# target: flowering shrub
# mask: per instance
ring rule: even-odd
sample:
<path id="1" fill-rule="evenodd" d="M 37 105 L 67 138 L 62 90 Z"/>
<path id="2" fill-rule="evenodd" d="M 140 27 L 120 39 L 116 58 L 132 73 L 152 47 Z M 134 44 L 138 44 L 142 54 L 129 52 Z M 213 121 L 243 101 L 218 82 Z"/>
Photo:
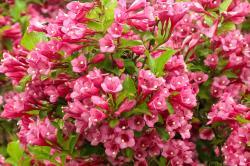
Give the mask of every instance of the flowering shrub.
<path id="1" fill-rule="evenodd" d="M 144 0 L 98 0 L 87 2 L 54 0 L 44 1 L 7 0 L 1 3 L 0 28 L 0 45 L 2 57 L 0 69 L 1 74 L 1 103 L 2 107 L 1 118 L 17 120 L 17 140 L 8 143 L 7 152 L 0 157 L 0 165 L 65 165 L 69 166 L 92 165 L 162 165 L 211 165 L 246 166 L 250 164 L 250 35 L 241 32 L 240 27 L 250 11 L 250 3 L 239 0 L 178 1 L 154 0 L 150 1 Z"/>

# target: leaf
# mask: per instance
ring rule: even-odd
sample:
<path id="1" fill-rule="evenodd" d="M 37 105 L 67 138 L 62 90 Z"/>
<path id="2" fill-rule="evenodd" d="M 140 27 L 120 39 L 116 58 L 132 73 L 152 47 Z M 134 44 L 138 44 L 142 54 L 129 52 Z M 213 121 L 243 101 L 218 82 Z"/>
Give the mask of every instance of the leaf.
<path id="1" fill-rule="evenodd" d="M 133 74 L 138 71 L 136 70 L 138 69 L 133 61 L 132 61 L 128 59 L 124 59 L 125 72 L 129 74 Z"/>
<path id="2" fill-rule="evenodd" d="M 121 42 L 120 45 L 120 47 L 125 48 L 135 46 L 142 45 L 143 44 L 141 40 L 127 40 L 122 38 L 120 42 Z"/>
<path id="3" fill-rule="evenodd" d="M 167 50 L 163 52 L 160 56 L 156 58 L 152 58 L 150 54 L 146 55 L 148 56 L 148 62 L 151 70 L 156 76 L 160 76 L 164 75 L 164 67 L 167 62 L 172 56 L 173 55 L 174 55 L 176 51 L 171 49 L 167 49 Z"/>
<path id="4" fill-rule="evenodd" d="M 19 85 L 16 86 L 16 88 L 19 92 L 24 91 L 25 88 L 27 83 L 30 81 L 31 81 L 32 77 L 31 75 L 26 75 L 28 76 L 25 76 L 20 80 Z"/>
<path id="5" fill-rule="evenodd" d="M 170 137 L 168 133 L 165 129 L 166 128 L 159 127 L 155 128 L 157 129 L 157 131 L 162 139 L 165 141 L 167 141 L 169 138 Z"/>
<path id="6" fill-rule="evenodd" d="M 121 103 L 122 102 L 127 98 L 131 98 L 130 99 L 135 97 L 137 92 L 137 90 L 134 82 L 132 78 L 128 77 L 126 77 L 126 78 L 123 82 L 123 89 L 119 94 L 116 100 L 116 104 L 118 107 Z"/>
<path id="7" fill-rule="evenodd" d="M 132 158 L 134 154 L 134 151 L 130 148 L 126 148 L 125 151 L 125 156 L 129 158 Z"/>
<path id="8" fill-rule="evenodd" d="M 50 151 L 51 153 L 51 148 L 48 146 L 29 146 L 29 152 L 34 155 L 37 160 L 50 160 L 52 156 L 51 157 Z"/>
<path id="9" fill-rule="evenodd" d="M 105 30 L 113 23 L 114 17 L 114 12 L 117 5 L 117 1 L 115 0 L 103 0 L 101 1 L 103 6 L 104 6 L 104 16 L 102 21 L 103 25 L 103 28 L 101 29 Z"/>
<path id="10" fill-rule="evenodd" d="M 104 149 L 103 146 L 100 145 L 96 146 L 92 146 L 89 144 L 84 144 L 82 149 L 81 147 L 80 155 L 83 156 L 87 156 L 95 154 L 98 155 L 102 155 L 104 153 Z"/>
<path id="11" fill-rule="evenodd" d="M 160 166 L 166 166 L 166 159 L 165 158 L 161 156 L 158 163 L 159 165 Z"/>
<path id="12" fill-rule="evenodd" d="M 246 119 L 243 117 L 239 115 L 235 117 L 237 118 L 236 119 L 239 123 L 244 124 L 250 123 L 250 120 Z"/>
<path id="13" fill-rule="evenodd" d="M 225 75 L 229 78 L 238 78 L 237 74 L 235 74 L 232 70 L 228 70 L 224 72 L 223 75 Z"/>
<path id="14" fill-rule="evenodd" d="M 30 50 L 34 49 L 38 43 L 43 41 L 47 41 L 47 38 L 43 32 L 31 32 L 29 33 L 26 31 L 22 39 L 21 40 L 21 45 L 27 49 Z"/>
<path id="15" fill-rule="evenodd" d="M 109 126 L 112 128 L 116 127 L 118 125 L 119 121 L 118 119 L 113 119 L 109 121 Z"/>
<path id="16" fill-rule="evenodd" d="M 218 28 L 218 34 L 221 34 L 226 32 L 231 31 L 236 29 L 236 25 L 232 22 L 226 21 L 228 22 L 223 22 Z"/>
<path id="17" fill-rule="evenodd" d="M 18 162 L 20 161 L 23 155 L 24 151 L 21 147 L 19 143 L 19 141 L 12 141 L 14 142 L 10 142 L 7 147 L 7 151 L 10 156 L 13 160 L 13 161 Z"/>
<path id="18" fill-rule="evenodd" d="M 140 114 L 145 115 L 143 114 L 151 115 L 151 114 L 146 103 L 145 102 L 139 105 L 135 108 L 128 112 L 125 112 L 121 114 L 125 117 L 129 117 L 135 115 L 142 115 Z"/>
<path id="19" fill-rule="evenodd" d="M 166 102 L 168 109 L 169 114 L 173 114 L 175 112 L 173 107 L 171 103 L 167 100 L 166 101 Z"/>
<path id="20" fill-rule="evenodd" d="M 227 11 L 228 8 L 232 2 L 232 0 L 225 0 L 220 4 L 219 9 L 220 13 L 222 13 L 226 11 Z"/>
<path id="21" fill-rule="evenodd" d="M 73 152 L 75 148 L 75 146 L 78 140 L 78 136 L 76 135 L 71 135 L 68 141 L 69 143 L 69 147 L 70 153 L 74 153 Z"/>
<path id="22" fill-rule="evenodd" d="M 25 11 L 26 6 L 26 2 L 23 0 L 15 0 L 15 3 L 14 7 L 12 7 L 10 11 L 10 15 L 15 19 L 13 20 L 19 20 L 20 17 L 22 12 Z"/>

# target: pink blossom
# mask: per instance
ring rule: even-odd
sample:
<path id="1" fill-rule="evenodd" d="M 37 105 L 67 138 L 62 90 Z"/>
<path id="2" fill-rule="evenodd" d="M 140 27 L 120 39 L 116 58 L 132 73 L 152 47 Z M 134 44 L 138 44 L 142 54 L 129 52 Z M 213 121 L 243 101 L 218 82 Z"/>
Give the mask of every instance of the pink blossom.
<path id="1" fill-rule="evenodd" d="M 115 142 L 119 145 L 121 149 L 124 149 L 128 147 L 133 147 L 135 145 L 134 134 L 132 130 L 123 130 L 125 131 L 121 131 L 115 139 Z"/>
<path id="2" fill-rule="evenodd" d="M 154 125 L 157 121 L 158 123 L 158 113 L 157 115 L 156 111 L 151 111 L 151 115 L 144 115 L 144 119 L 146 123 L 147 126 L 150 127 L 154 127 Z"/>
<path id="3" fill-rule="evenodd" d="M 123 88 L 121 82 L 121 81 L 118 77 L 114 76 L 106 76 L 102 84 L 101 85 L 102 88 L 105 92 L 110 93 L 116 93 L 122 90 Z"/>
<path id="4" fill-rule="evenodd" d="M 208 66 L 212 68 L 215 68 L 217 66 L 218 62 L 218 56 L 215 54 L 212 54 L 208 55 L 204 61 L 204 63 L 207 67 Z"/>
<path id="5" fill-rule="evenodd" d="M 101 62 L 105 59 L 105 55 L 101 53 L 98 54 L 97 54 L 92 58 L 91 62 L 93 63 L 97 63 Z"/>
<path id="6" fill-rule="evenodd" d="M 103 52 L 110 52 L 108 53 L 114 52 L 115 48 L 115 46 L 112 38 L 111 35 L 108 34 L 104 36 L 105 37 L 99 40 L 100 47 L 100 51 Z"/>
<path id="7" fill-rule="evenodd" d="M 132 117 L 128 120 L 128 124 L 130 128 L 137 131 L 141 131 L 145 125 L 145 123 L 144 119 L 140 116 L 134 116 Z"/>
<path id="8" fill-rule="evenodd" d="M 107 110 L 109 106 L 108 107 L 108 102 L 106 101 L 102 98 L 98 96 L 93 96 L 92 95 L 91 100 L 93 103 L 95 105 L 102 108 Z"/>
<path id="9" fill-rule="evenodd" d="M 201 139 L 206 140 L 212 140 L 215 136 L 211 128 L 201 128 L 199 132 L 199 135 Z"/>
<path id="10" fill-rule="evenodd" d="M 109 29 L 108 30 L 109 34 L 114 38 L 116 38 L 121 37 L 123 29 L 122 25 L 118 23 L 113 23 Z"/>
<path id="11" fill-rule="evenodd" d="M 136 105 L 136 101 L 134 100 L 130 100 L 126 99 L 120 106 L 119 109 L 115 112 L 115 116 L 116 114 L 117 116 L 124 112 L 129 111 L 131 111 L 134 106 Z"/>
<path id="12" fill-rule="evenodd" d="M 85 56 L 83 55 L 81 55 L 71 61 L 72 67 L 73 67 L 73 71 L 79 73 L 86 71 L 87 67 L 87 60 Z"/>

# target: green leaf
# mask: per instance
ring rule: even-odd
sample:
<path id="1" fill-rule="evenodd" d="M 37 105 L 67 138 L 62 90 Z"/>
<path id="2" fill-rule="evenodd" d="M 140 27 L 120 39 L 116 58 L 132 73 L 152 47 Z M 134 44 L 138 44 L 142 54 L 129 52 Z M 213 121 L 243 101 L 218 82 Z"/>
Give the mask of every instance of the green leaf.
<path id="1" fill-rule="evenodd" d="M 114 17 L 114 12 L 117 5 L 117 0 L 103 0 L 101 1 L 104 8 L 104 16 L 102 21 L 103 25 L 103 28 L 101 29 L 105 30 L 113 23 Z"/>
<path id="2" fill-rule="evenodd" d="M 232 0 L 225 0 L 220 4 L 219 9 L 220 13 L 222 13 L 226 11 L 227 11 L 228 8 L 232 2 Z"/>
<path id="3" fill-rule="evenodd" d="M 167 141 L 169 138 L 170 137 L 168 133 L 165 128 L 159 127 L 155 128 L 157 129 L 157 131 L 162 139 L 165 141 Z"/>
<path id="4" fill-rule="evenodd" d="M 130 148 L 126 148 L 125 151 L 125 156 L 131 159 L 133 157 L 134 153 L 134 151 Z"/>
<path id="5" fill-rule="evenodd" d="M 119 106 L 126 98 L 130 98 L 130 99 L 135 97 L 136 96 L 137 90 L 134 82 L 132 78 L 128 77 L 126 77 L 126 78 L 123 82 L 123 90 L 119 93 L 117 98 L 116 101 L 116 105 Z"/>
<path id="6" fill-rule="evenodd" d="M 250 120 L 246 119 L 243 117 L 239 115 L 235 117 L 237 118 L 236 119 L 239 123 L 244 124 L 250 123 Z"/>
<path id="7" fill-rule="evenodd" d="M 116 127 L 118 125 L 119 121 L 118 119 L 113 119 L 109 121 L 109 126 L 112 128 Z"/>
<path id="8" fill-rule="evenodd" d="M 12 7 L 10 11 L 10 15 L 15 19 L 13 20 L 19 20 L 20 17 L 22 12 L 25 11 L 26 6 L 26 2 L 23 0 L 15 0 L 15 3 L 14 7 Z"/>
<path id="9" fill-rule="evenodd" d="M 71 135 L 68 141 L 69 143 L 69 147 L 70 153 L 74 153 L 73 152 L 75 148 L 75 146 L 78 140 L 78 136 L 76 135 Z"/>
<path id="10" fill-rule="evenodd" d="M 227 70 L 222 74 L 225 75 L 229 78 L 238 78 L 237 74 L 236 74 L 231 70 Z"/>
<path id="11" fill-rule="evenodd" d="M 135 46 L 142 45 L 143 44 L 141 40 L 127 40 L 122 38 L 121 40 L 120 47 L 125 48 Z"/>
<path id="12" fill-rule="evenodd" d="M 219 27 L 218 28 L 218 34 L 227 33 L 225 32 L 231 31 L 236 29 L 236 25 L 232 22 L 229 21 L 221 23 Z"/>
<path id="13" fill-rule="evenodd" d="M 136 73 L 138 68 L 136 66 L 134 62 L 129 59 L 124 59 L 125 73 L 132 74 Z"/>
<path id="14" fill-rule="evenodd" d="M 175 112 L 173 107 L 171 103 L 167 100 L 166 101 L 167 105 L 169 114 L 173 114 Z"/>
<path id="15" fill-rule="evenodd" d="M 166 159 L 165 158 L 161 156 L 159 160 L 159 164 L 158 162 L 159 166 L 166 166 Z"/>
<path id="16" fill-rule="evenodd" d="M 21 45 L 27 49 L 30 50 L 34 49 L 38 43 L 43 41 L 47 41 L 47 39 L 46 35 L 42 32 L 31 32 L 29 33 L 26 31 L 22 39 L 21 40 Z"/>
<path id="17" fill-rule="evenodd" d="M 135 115 L 142 115 L 140 114 L 145 115 L 143 114 L 151 115 L 151 114 L 146 103 L 145 102 L 139 105 L 135 108 L 128 112 L 125 112 L 121 114 L 125 117 L 129 117 Z"/>
<path id="18" fill-rule="evenodd" d="M 98 155 L 103 155 L 104 152 L 105 154 L 103 146 L 100 145 L 96 146 L 92 146 L 89 144 L 85 144 L 84 144 L 82 149 L 81 147 L 80 155 L 83 156 L 87 156 L 95 154 Z"/>
<path id="19" fill-rule="evenodd" d="M 29 146 L 29 152 L 34 155 L 37 160 L 50 160 L 52 157 L 50 153 L 51 152 L 51 148 L 48 146 Z"/>
<path id="20" fill-rule="evenodd" d="M 176 51 L 171 49 L 167 49 L 167 50 L 163 52 L 160 56 L 156 58 L 152 58 L 150 54 L 146 55 L 148 56 L 148 61 L 151 71 L 155 74 L 157 75 L 155 76 L 160 76 L 164 75 L 164 67 L 168 60 L 174 55 Z"/>
<path id="21" fill-rule="evenodd" d="M 30 81 L 31 81 L 32 77 L 31 75 L 26 75 L 28 76 L 25 76 L 20 80 L 19 85 L 18 85 L 15 87 L 17 91 L 21 92 L 24 91 L 25 88 L 27 83 Z"/>
<path id="22" fill-rule="evenodd" d="M 13 160 L 13 161 L 18 162 L 20 161 L 23 155 L 24 151 L 21 147 L 19 143 L 19 141 L 12 141 L 14 142 L 10 142 L 7 147 L 7 151 L 10 156 Z"/>

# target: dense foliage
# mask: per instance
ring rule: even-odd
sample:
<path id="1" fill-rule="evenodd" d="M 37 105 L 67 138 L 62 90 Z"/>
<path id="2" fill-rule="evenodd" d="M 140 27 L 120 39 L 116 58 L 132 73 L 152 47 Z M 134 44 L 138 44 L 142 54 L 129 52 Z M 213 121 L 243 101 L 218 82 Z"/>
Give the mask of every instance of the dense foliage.
<path id="1" fill-rule="evenodd" d="M 94 165 L 134 165 L 138 166 L 155 165 L 163 166 L 167 165 L 178 166 L 186 165 L 237 166 L 250 166 L 250 47 L 249 22 L 245 21 L 250 11 L 250 4 L 243 0 L 193 0 L 189 1 L 159 0 L 100 0 L 88 1 L 38 0 L 0 0 L 0 53 L 1 57 L 0 72 L 0 102 L 1 106 L 0 165 L 24 166 L 29 165 L 44 165 L 48 166 L 61 165 L 71 166 Z"/>

